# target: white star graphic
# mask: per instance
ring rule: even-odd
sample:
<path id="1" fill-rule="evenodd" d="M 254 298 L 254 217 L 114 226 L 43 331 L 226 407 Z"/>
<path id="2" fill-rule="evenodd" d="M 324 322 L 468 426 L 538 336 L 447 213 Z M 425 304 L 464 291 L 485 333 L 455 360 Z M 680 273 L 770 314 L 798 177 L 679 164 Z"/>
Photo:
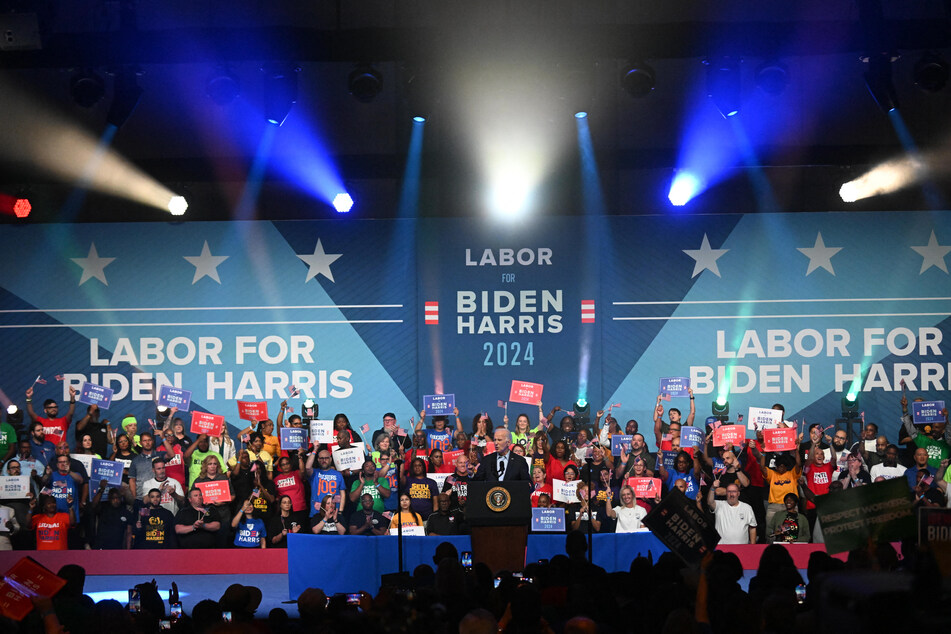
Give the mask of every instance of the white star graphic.
<path id="1" fill-rule="evenodd" d="M 206 276 L 221 284 L 216 267 L 231 256 L 214 256 L 211 254 L 207 240 L 205 240 L 200 256 L 183 256 L 188 262 L 196 267 L 195 273 L 192 284 L 194 285 L 196 282 Z"/>
<path id="2" fill-rule="evenodd" d="M 329 265 L 336 261 L 342 254 L 326 254 L 319 238 L 313 254 L 303 255 L 297 254 L 297 256 L 309 266 L 309 270 L 305 279 L 305 283 L 318 275 L 323 275 L 332 282 L 335 282 Z"/>
<path id="3" fill-rule="evenodd" d="M 831 263 L 831 258 L 843 248 L 839 247 L 826 247 L 822 237 L 821 232 L 818 232 L 816 240 L 813 247 L 796 248 L 802 253 L 809 258 L 809 263 L 806 275 L 807 276 L 817 269 L 822 268 L 826 270 L 834 276 L 836 276 Z"/>
<path id="4" fill-rule="evenodd" d="M 683 250 L 684 253 L 695 260 L 695 266 L 691 278 L 695 277 L 704 270 L 709 270 L 717 276 L 721 277 L 718 269 L 717 260 L 729 251 L 728 249 L 711 249 L 708 238 L 704 233 L 700 249 L 694 250 Z"/>
<path id="5" fill-rule="evenodd" d="M 79 287 L 92 278 L 100 280 L 104 285 L 109 286 L 104 272 L 104 268 L 117 258 L 112 257 L 106 258 L 99 256 L 94 243 L 91 244 L 87 257 L 83 258 L 69 258 L 76 264 L 82 268 L 83 272 L 79 283 Z"/>
<path id="6" fill-rule="evenodd" d="M 923 257 L 922 265 L 919 274 L 923 274 L 928 269 L 933 266 L 948 274 L 949 272 L 944 259 L 947 254 L 951 251 L 951 246 L 943 246 L 939 245 L 933 229 L 930 236 L 929 243 L 925 246 L 912 246 L 911 248 Z"/>

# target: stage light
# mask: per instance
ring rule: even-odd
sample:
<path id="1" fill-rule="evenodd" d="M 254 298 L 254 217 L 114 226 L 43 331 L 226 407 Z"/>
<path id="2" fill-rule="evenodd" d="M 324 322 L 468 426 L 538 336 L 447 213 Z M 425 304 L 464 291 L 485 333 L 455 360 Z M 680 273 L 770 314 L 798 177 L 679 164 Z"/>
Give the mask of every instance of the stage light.
<path id="1" fill-rule="evenodd" d="M 916 63 L 913 72 L 914 83 L 923 90 L 929 92 L 937 92 L 943 89 L 947 83 L 949 78 L 949 65 L 939 56 L 932 52 L 926 52 Z"/>
<path id="2" fill-rule="evenodd" d="M 631 96 L 637 98 L 645 97 L 651 93 L 655 86 L 655 71 L 649 66 L 642 63 L 633 63 L 626 68 L 622 74 L 620 79 L 620 83 L 623 89 Z"/>
<path id="3" fill-rule="evenodd" d="M 101 76 L 90 70 L 85 69 L 77 72 L 71 77 L 69 90 L 72 100 L 78 105 L 85 108 L 89 108 L 93 106 L 101 100 L 105 93 L 105 83 Z"/>
<path id="4" fill-rule="evenodd" d="M 722 422 L 726 422 L 729 417 L 729 402 L 725 396 L 721 395 L 711 404 L 712 415 Z"/>
<path id="5" fill-rule="evenodd" d="M 850 391 L 846 396 L 842 397 L 841 401 L 842 417 L 846 419 L 854 419 L 859 417 L 859 402 L 856 393 Z"/>
<path id="6" fill-rule="evenodd" d="M 892 193 L 900 190 L 920 180 L 925 171 L 925 166 L 919 158 L 900 158 L 878 165 L 859 177 L 842 185 L 839 191 L 839 195 L 844 202 L 850 203 L 874 196 Z"/>
<path id="7" fill-rule="evenodd" d="M 241 90 L 239 78 L 224 66 L 215 69 L 206 81 L 206 93 L 213 102 L 220 106 L 226 106 L 230 104 L 239 96 Z"/>
<path id="8" fill-rule="evenodd" d="M 496 217 L 507 219 L 513 219 L 521 215 L 528 205 L 530 190 L 527 179 L 519 171 L 502 171 L 497 176 L 491 188 L 490 199 L 490 209 Z"/>
<path id="9" fill-rule="evenodd" d="M 16 404 L 12 404 L 7 407 L 7 422 L 17 428 L 23 421 L 23 411 Z"/>
<path id="10" fill-rule="evenodd" d="M 107 123 L 117 128 L 121 128 L 133 113 L 143 93 L 142 88 L 138 86 L 136 77 L 139 72 L 134 68 L 126 67 L 121 69 L 114 75 L 113 84 L 113 99 L 106 118 Z"/>
<path id="11" fill-rule="evenodd" d="M 776 60 L 767 60 L 756 69 L 755 74 L 755 81 L 758 87 L 764 92 L 771 95 L 779 95 L 784 91 L 789 82 L 788 69 L 786 65 Z"/>
<path id="12" fill-rule="evenodd" d="M 354 202 L 351 196 L 347 193 L 339 193 L 334 198 L 332 204 L 336 211 L 340 213 L 346 213 L 350 211 L 353 206 Z"/>
<path id="13" fill-rule="evenodd" d="M 13 211 L 17 218 L 24 218 L 28 217 L 32 209 L 32 206 L 28 198 L 17 198 L 13 207 Z"/>
<path id="14" fill-rule="evenodd" d="M 184 196 L 176 195 L 170 198 L 168 205 L 168 211 L 175 216 L 182 216 L 188 208 L 188 203 Z"/>
<path id="15" fill-rule="evenodd" d="M 584 111 L 579 111 L 574 114 L 575 119 L 582 119 L 587 118 L 588 114 Z"/>
<path id="16" fill-rule="evenodd" d="M 319 408 L 313 399 L 309 398 L 302 402 L 301 416 L 303 420 L 308 420 L 317 419 Z"/>
<path id="17" fill-rule="evenodd" d="M 741 103 L 741 82 L 740 63 L 738 59 L 726 57 L 710 60 L 703 60 L 707 67 L 707 87 L 708 95 L 718 110 L 725 119 L 739 114 Z"/>
<path id="18" fill-rule="evenodd" d="M 261 71 L 265 73 L 265 115 L 268 122 L 279 127 L 283 124 L 296 101 L 298 93 L 298 81 L 297 74 L 301 71 L 300 67 L 290 64 L 276 64 L 263 67 Z"/>
<path id="19" fill-rule="evenodd" d="M 160 429 L 167 423 L 169 416 L 170 412 L 170 408 L 166 406 L 158 405 L 155 411 L 155 415 L 157 427 Z"/>
<path id="20" fill-rule="evenodd" d="M 348 92 L 357 100 L 364 103 L 368 103 L 372 101 L 382 89 L 383 85 L 383 75 L 369 64 L 358 64 L 356 68 L 349 74 L 348 81 Z"/>
<path id="21" fill-rule="evenodd" d="M 677 206 L 684 206 L 700 191 L 701 187 L 700 180 L 694 175 L 685 171 L 679 171 L 675 175 L 671 183 L 668 198 L 672 205 Z"/>
<path id="22" fill-rule="evenodd" d="M 578 428 L 586 426 L 590 423 L 590 407 L 585 398 L 580 398 L 574 403 L 573 408 L 575 412 L 574 418 L 576 426 Z"/>
<path id="23" fill-rule="evenodd" d="M 872 55 L 862 60 L 868 65 L 864 77 L 867 88 L 875 101 L 883 112 L 888 113 L 899 108 L 899 101 L 892 80 L 892 62 L 896 59 L 886 52 L 882 54 Z"/>
<path id="24" fill-rule="evenodd" d="M 426 117 L 418 115 L 413 117 L 413 121 L 416 123 L 425 123 L 426 119 Z"/>

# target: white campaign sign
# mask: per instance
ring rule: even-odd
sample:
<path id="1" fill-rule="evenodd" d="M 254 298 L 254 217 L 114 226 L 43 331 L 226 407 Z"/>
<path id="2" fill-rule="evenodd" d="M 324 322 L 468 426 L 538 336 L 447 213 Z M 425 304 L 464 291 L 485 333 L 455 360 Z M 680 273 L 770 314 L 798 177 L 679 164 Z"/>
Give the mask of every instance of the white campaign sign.
<path id="1" fill-rule="evenodd" d="M 363 448 L 354 446 L 346 449 L 335 449 L 332 454 L 335 466 L 338 471 L 351 470 L 361 470 L 364 460 Z"/>
<path id="2" fill-rule="evenodd" d="M 311 420 L 310 425 L 310 434 L 311 442 L 318 444 L 326 444 L 336 442 L 336 438 L 332 420 Z"/>
<path id="3" fill-rule="evenodd" d="M 568 482 L 561 480 L 553 479 L 553 500 L 566 503 L 574 503 L 578 501 L 577 496 L 578 481 L 572 481 Z"/>
<path id="4" fill-rule="evenodd" d="M 782 420 L 783 411 L 767 408 L 763 408 L 749 407 L 748 428 L 754 431 L 759 431 L 763 429 L 778 427 Z"/>

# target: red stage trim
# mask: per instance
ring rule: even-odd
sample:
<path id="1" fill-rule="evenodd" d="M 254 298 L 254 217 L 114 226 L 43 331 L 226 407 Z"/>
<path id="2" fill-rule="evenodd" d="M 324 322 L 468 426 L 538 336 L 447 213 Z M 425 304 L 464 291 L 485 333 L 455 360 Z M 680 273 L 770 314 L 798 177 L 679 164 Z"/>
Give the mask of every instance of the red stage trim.
<path id="1" fill-rule="evenodd" d="M 83 567 L 88 575 L 203 575 L 288 574 L 287 549 L 210 549 L 206 550 L 154 550 L 93 551 L 83 550 L 61 551 L 0 551 L 0 571 L 7 570 L 23 557 L 29 555 L 54 572 L 67 563 L 77 564 Z M 737 554 L 745 570 L 756 570 L 765 545 L 724 545 L 717 549 Z M 788 544 L 787 547 L 798 569 L 806 569 L 811 552 L 824 551 L 823 544 Z M 834 556 L 845 561 L 847 552 Z"/>
<path id="2" fill-rule="evenodd" d="M 209 575 L 288 574 L 287 549 L 233 549 L 177 550 L 82 550 L 60 551 L 0 551 L 0 573 L 7 570 L 24 556 L 30 556 L 55 573 L 64 564 L 77 564 L 83 567 L 88 575 Z"/>

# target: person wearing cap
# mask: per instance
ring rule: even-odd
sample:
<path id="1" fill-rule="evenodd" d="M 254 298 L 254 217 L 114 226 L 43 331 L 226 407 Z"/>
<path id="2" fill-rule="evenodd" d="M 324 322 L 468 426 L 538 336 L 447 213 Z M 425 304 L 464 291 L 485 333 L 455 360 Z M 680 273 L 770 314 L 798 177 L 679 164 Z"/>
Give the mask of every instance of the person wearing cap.
<path id="1" fill-rule="evenodd" d="M 140 486 L 141 490 L 147 492 L 157 490 L 160 496 L 159 504 L 173 515 L 177 514 L 180 506 L 185 504 L 185 494 L 181 484 L 176 480 L 167 475 L 165 458 L 160 455 L 153 458 L 151 462 L 152 478 L 143 482 Z M 143 501 L 147 499 L 147 494 L 143 496 Z"/>
<path id="2" fill-rule="evenodd" d="M 64 439 L 73 418 L 77 391 L 70 385 L 68 389 L 70 397 L 69 407 L 65 416 L 58 417 L 59 410 L 58 405 L 54 399 L 45 399 L 43 406 L 45 417 L 38 416 L 32 406 L 33 387 L 26 389 L 26 410 L 32 422 L 38 422 L 42 424 L 46 438 L 50 442 L 55 445 Z"/>

